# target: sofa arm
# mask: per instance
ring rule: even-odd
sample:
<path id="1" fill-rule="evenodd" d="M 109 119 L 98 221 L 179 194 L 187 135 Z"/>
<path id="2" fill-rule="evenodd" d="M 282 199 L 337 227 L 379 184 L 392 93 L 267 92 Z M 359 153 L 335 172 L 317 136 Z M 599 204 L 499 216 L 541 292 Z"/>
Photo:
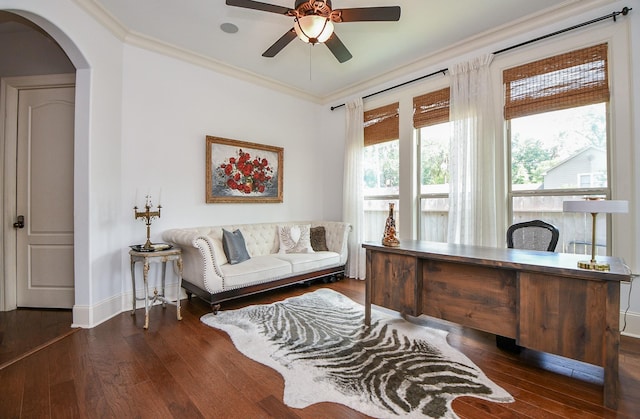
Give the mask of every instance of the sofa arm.
<path id="1" fill-rule="evenodd" d="M 198 249 L 202 258 L 203 264 L 203 275 L 204 289 L 210 293 L 214 293 L 223 291 L 224 285 L 224 278 L 220 266 L 223 261 L 218 261 L 216 247 L 212 238 L 208 236 L 200 236 L 194 240 L 194 244 Z"/>
<path id="2" fill-rule="evenodd" d="M 351 226 L 349 223 L 332 221 L 322 221 L 313 223 L 313 226 L 324 226 L 325 228 L 327 246 L 329 250 L 340 254 L 340 264 L 346 264 L 348 257 L 348 237 L 351 230 Z"/>
<path id="3" fill-rule="evenodd" d="M 207 234 L 210 232 L 202 229 L 174 229 L 163 232 L 163 240 L 176 245 L 182 249 L 183 253 L 183 275 L 184 279 L 210 293 L 214 293 L 223 291 L 224 279 L 220 269 L 220 265 L 227 262 L 217 260 L 216 247 L 214 240 Z"/>

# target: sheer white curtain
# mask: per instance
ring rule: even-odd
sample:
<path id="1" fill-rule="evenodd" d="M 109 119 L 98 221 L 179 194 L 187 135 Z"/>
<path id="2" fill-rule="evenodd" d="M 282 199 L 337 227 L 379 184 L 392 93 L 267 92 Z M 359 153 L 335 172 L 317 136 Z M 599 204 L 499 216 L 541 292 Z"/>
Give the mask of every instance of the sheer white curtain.
<path id="1" fill-rule="evenodd" d="M 494 55 L 489 54 L 472 60 L 449 67 L 451 78 L 450 116 L 452 123 L 452 132 L 450 154 L 450 206 L 448 232 L 448 243 L 467 244 L 496 247 L 503 242 L 498 239 L 498 227 L 504 216 L 506 210 L 502 193 L 504 189 L 499 183 L 505 178 L 501 173 L 503 165 L 496 133 L 495 110 L 493 105 L 489 67 Z"/>
<path id="2" fill-rule="evenodd" d="M 364 215 L 363 202 L 364 198 L 363 187 L 363 160 L 364 138 L 363 111 L 363 103 L 361 97 L 346 103 L 346 138 L 344 168 L 343 211 L 344 221 L 351 224 L 352 230 L 349 236 L 349 255 L 345 275 L 352 278 L 365 279 L 366 273 L 366 251 L 362 248 L 364 225 Z"/>

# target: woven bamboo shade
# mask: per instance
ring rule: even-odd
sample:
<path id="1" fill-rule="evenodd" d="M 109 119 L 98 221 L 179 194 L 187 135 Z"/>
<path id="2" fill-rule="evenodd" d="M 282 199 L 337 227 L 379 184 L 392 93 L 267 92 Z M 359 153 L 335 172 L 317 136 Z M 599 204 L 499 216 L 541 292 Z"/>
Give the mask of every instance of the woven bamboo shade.
<path id="1" fill-rule="evenodd" d="M 505 119 L 510 119 L 540 113 L 605 102 L 609 101 L 607 50 L 607 44 L 605 43 L 537 61 L 505 70 L 502 75 L 505 86 L 505 106 L 504 113 Z"/>
<path id="2" fill-rule="evenodd" d="M 413 98 L 413 124 L 414 128 L 419 128 L 449 122 L 450 87 L 418 96 Z"/>
<path id="3" fill-rule="evenodd" d="M 364 112 L 364 145 L 368 146 L 384 142 L 395 140 L 399 138 L 399 102 L 391 104 Z"/>

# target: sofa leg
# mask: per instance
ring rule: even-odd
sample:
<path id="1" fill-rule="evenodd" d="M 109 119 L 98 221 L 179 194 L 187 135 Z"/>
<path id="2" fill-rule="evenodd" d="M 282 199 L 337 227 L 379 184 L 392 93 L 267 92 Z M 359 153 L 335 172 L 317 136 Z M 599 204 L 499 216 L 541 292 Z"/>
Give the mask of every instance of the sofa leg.
<path id="1" fill-rule="evenodd" d="M 186 291 L 186 293 L 188 301 L 191 301 L 192 297 L 193 294 L 189 291 Z"/>
<path id="2" fill-rule="evenodd" d="M 220 303 L 216 304 L 213 304 L 212 302 L 211 307 L 212 311 L 214 315 L 218 315 L 217 314 L 220 309 L 221 305 Z"/>

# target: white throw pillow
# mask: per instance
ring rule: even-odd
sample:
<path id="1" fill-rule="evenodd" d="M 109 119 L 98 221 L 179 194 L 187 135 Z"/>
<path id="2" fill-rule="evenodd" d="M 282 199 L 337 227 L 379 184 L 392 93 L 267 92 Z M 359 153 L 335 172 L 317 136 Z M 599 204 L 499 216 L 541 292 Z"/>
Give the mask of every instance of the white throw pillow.
<path id="1" fill-rule="evenodd" d="M 222 239 L 216 238 L 211 237 L 211 243 L 213 247 L 213 253 L 216 260 L 219 266 L 223 265 L 228 263 L 228 262 L 223 246 Z"/>
<path id="2" fill-rule="evenodd" d="M 278 252 L 282 254 L 287 253 L 315 253 L 311 246 L 310 235 L 310 225 L 285 225 L 283 226 L 278 226 L 278 233 L 280 246 Z"/>

